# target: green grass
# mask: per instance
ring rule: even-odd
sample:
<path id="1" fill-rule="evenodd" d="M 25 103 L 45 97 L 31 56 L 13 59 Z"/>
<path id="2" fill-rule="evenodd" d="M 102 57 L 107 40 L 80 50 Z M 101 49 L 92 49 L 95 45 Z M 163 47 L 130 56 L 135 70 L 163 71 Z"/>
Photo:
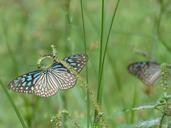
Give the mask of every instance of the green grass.
<path id="1" fill-rule="evenodd" d="M 4 84 L 3 84 L 1 80 L 0 79 L 0 84 L 2 88 L 6 95 L 6 96 L 10 102 L 12 107 L 14 108 L 14 112 L 15 111 L 18 118 L 23 128 L 27 128 L 26 123 L 25 125 L 24 120 L 21 115 L 13 100 L 6 88 Z"/>
<path id="2" fill-rule="evenodd" d="M 24 127 L 35 128 L 46 128 L 55 125 L 51 121 L 52 117 L 60 124 L 64 127 L 84 127 L 89 128 L 107 126 L 109 127 L 124 128 L 132 127 L 140 121 L 150 120 L 163 116 L 160 112 L 154 109 L 134 111 L 122 111 L 139 106 L 150 104 L 155 104 L 163 93 L 162 88 L 159 83 L 150 90 L 137 79 L 129 74 L 127 70 L 127 65 L 135 61 L 150 60 L 155 60 L 161 63 L 165 62 L 170 64 L 171 38 L 170 34 L 171 26 L 170 22 L 171 18 L 170 7 L 171 3 L 169 0 L 149 1 L 126 0 L 128 1 L 112 0 L 107 1 L 101 0 L 85 0 L 75 1 L 77 0 L 51 1 L 40 1 L 36 0 L 26 1 L 10 1 L 0 0 L 0 35 L 1 39 L 0 46 L 0 77 L 2 88 L 0 88 L 0 127 L 6 128 L 13 126 L 20 128 Z M 88 63 L 85 68 L 81 73 L 80 76 L 83 81 L 78 80 L 75 87 L 66 91 L 59 91 L 55 96 L 47 98 L 41 98 L 28 94 L 19 94 L 12 91 L 6 90 L 9 81 L 20 75 L 37 69 L 36 61 L 42 56 L 51 52 L 51 44 L 55 45 L 57 51 L 57 55 L 61 58 L 78 53 L 86 53 L 88 56 Z M 147 53 L 147 57 L 142 56 L 140 53 Z M 171 90 L 168 85 L 168 95 Z"/>

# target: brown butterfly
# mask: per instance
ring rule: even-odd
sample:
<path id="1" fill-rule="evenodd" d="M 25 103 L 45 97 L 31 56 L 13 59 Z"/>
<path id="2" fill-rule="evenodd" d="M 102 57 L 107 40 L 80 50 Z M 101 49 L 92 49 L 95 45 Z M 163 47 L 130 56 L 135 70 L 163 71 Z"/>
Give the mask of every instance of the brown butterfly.
<path id="1" fill-rule="evenodd" d="M 161 73 L 160 64 L 159 64 L 155 62 L 145 61 L 147 62 L 135 62 L 131 64 L 128 65 L 128 71 L 132 74 L 139 78 L 145 85 L 152 85 L 157 81 L 160 76 Z"/>

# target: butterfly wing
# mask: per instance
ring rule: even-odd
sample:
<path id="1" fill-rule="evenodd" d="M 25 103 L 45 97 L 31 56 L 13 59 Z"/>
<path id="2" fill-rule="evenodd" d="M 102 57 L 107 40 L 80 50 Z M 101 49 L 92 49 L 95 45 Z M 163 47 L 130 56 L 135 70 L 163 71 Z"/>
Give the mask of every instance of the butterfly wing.
<path id="1" fill-rule="evenodd" d="M 56 62 L 47 70 L 43 71 L 42 70 L 38 71 L 34 71 L 18 77 L 14 80 L 9 83 L 9 88 L 16 92 L 25 93 L 31 93 L 41 97 L 48 97 L 56 94 L 59 89 L 68 89 L 72 87 L 76 84 L 76 79 L 75 75 L 71 74 L 69 70 L 66 68 L 65 68 L 63 64 Z"/>
<path id="2" fill-rule="evenodd" d="M 31 72 L 16 78 L 16 79 L 10 82 L 9 84 L 9 88 L 17 92 L 26 93 L 30 93 L 34 94 L 38 96 L 44 97 L 48 97 L 54 95 L 59 89 L 64 90 L 64 89 L 68 89 L 75 86 L 77 80 L 75 75 L 70 72 L 63 64 L 58 62 L 54 62 L 52 66 L 48 69 L 44 71 L 40 70 Z M 78 55 L 73 55 L 64 59 L 64 60 L 78 72 L 80 72 L 85 65 L 87 61 L 87 56 L 83 54 L 76 54 Z"/>
<path id="3" fill-rule="evenodd" d="M 40 77 L 35 84 L 34 89 L 34 94 L 41 97 L 47 97 L 55 95 L 59 89 L 58 84 L 53 80 L 52 76 L 48 70 L 43 72 L 42 73 Z"/>
<path id="4" fill-rule="evenodd" d="M 36 70 L 38 71 L 34 71 L 23 75 L 18 77 L 10 82 L 8 86 L 9 88 L 10 89 L 16 92 L 25 93 L 34 93 L 34 86 L 36 82 L 37 82 L 41 75 L 41 70 Z"/>
<path id="5" fill-rule="evenodd" d="M 153 85 L 160 76 L 161 71 L 160 69 L 160 65 L 155 62 L 137 62 L 130 64 L 128 67 L 128 71 L 132 74 L 138 77 L 144 84 L 149 85 Z"/>
<path id="6" fill-rule="evenodd" d="M 58 84 L 59 88 L 59 89 L 63 90 L 68 89 L 74 87 L 77 81 L 77 79 L 75 75 L 61 63 L 55 62 L 52 66 L 50 72 L 52 76 L 54 81 Z M 72 67 L 79 73 L 83 68 L 85 65 L 87 61 L 87 56 L 84 54 L 75 54 L 77 55 L 73 55 L 66 58 L 64 58 L 64 61 L 70 65 Z"/>
<path id="7" fill-rule="evenodd" d="M 84 67 L 86 64 L 88 59 L 86 58 L 88 58 L 86 54 L 75 54 L 77 55 L 73 55 L 68 57 L 63 60 L 70 65 L 72 67 L 79 73 Z"/>
<path id="8" fill-rule="evenodd" d="M 55 62 L 48 70 L 44 71 L 42 71 L 40 77 L 39 75 L 39 79 L 36 82 L 33 88 L 34 88 L 34 94 L 38 96 L 44 97 L 48 97 L 56 94 L 59 89 L 64 90 L 64 89 L 68 89 L 72 87 L 76 84 L 76 79 L 75 75 L 74 75 L 61 63 Z"/>
<path id="9" fill-rule="evenodd" d="M 50 69 L 49 73 L 50 73 L 53 80 L 58 86 L 60 90 L 61 89 L 62 90 L 71 88 L 75 86 L 77 80 L 75 75 L 70 72 L 66 67 L 63 67 L 65 66 L 61 63 L 55 62 L 57 63 L 54 63 Z"/>

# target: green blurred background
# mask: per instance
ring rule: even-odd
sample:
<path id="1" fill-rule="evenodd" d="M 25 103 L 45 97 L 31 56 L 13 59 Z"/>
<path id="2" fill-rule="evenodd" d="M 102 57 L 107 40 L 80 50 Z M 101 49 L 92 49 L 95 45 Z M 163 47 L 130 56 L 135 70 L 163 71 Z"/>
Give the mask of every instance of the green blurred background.
<path id="1" fill-rule="evenodd" d="M 141 105 L 154 103 L 162 93 L 160 85 L 150 89 L 145 86 L 138 80 L 127 72 L 127 65 L 135 61 L 146 60 L 155 60 L 161 63 L 164 62 L 170 63 L 171 55 L 171 1 L 167 0 L 121 0 L 118 8 L 112 29 L 106 56 L 102 83 L 103 87 L 102 104 L 101 108 L 104 114 L 105 122 L 108 127 L 126 128 L 139 121 L 150 119 L 161 116 L 158 112 L 153 110 L 149 111 L 131 112 L 124 113 L 122 109 Z M 84 45 L 80 1 L 78 0 L 0 0 L 0 78 L 7 86 L 9 81 L 22 74 L 36 69 L 37 60 L 43 55 L 51 52 L 50 44 L 54 44 L 57 50 L 58 56 L 61 58 L 74 54 L 84 52 Z M 86 101 L 86 91 L 79 86 L 82 82 L 78 82 L 76 86 L 69 90 L 57 93 L 57 95 L 46 99 L 27 94 L 20 94 L 10 91 L 9 92 L 26 123 L 28 127 L 37 128 L 45 128 L 52 127 L 51 118 L 61 111 L 65 109 L 70 113 L 73 120 L 69 118 L 65 120 L 65 127 L 74 127 L 73 119 L 79 124 L 81 128 L 87 127 Z M 94 93 L 95 96 L 97 92 L 99 53 L 101 25 L 101 1 L 97 0 L 83 0 L 83 7 L 87 46 L 86 48 L 89 59 L 88 62 L 88 77 L 89 81 L 88 85 Z M 16 128 L 21 128 L 22 126 L 16 115 L 16 114 L 2 88 L 0 88 L 0 127 L 5 128 L 11 128 L 12 126 Z M 117 0 L 105 0 L 104 27 L 104 37 L 106 38 L 113 12 L 115 8 Z M 93 115 L 94 109 L 92 103 L 90 103 L 91 109 L 91 123 L 93 120 Z M 80 75 L 85 80 L 85 68 Z M 143 56 L 145 54 L 148 56 Z"/>

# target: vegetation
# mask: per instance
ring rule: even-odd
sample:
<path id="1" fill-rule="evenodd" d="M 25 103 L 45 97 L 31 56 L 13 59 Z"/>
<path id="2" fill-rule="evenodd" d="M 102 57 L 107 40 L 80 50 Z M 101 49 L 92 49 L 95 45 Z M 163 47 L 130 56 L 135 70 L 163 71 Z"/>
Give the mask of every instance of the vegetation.
<path id="1" fill-rule="evenodd" d="M 170 118 L 170 93 L 171 95 L 169 69 L 170 60 L 171 48 L 171 38 L 170 34 L 171 30 L 171 0 L 124 0 L 99 0 L 61 0 L 63 1 L 52 0 L 48 1 L 44 0 L 0 0 L 0 35 L 1 39 L 0 44 L 0 86 L 1 84 L 0 93 L 0 127 L 7 128 L 13 126 L 17 128 L 44 128 L 57 127 L 91 128 L 110 127 L 108 128 L 157 127 L 168 127 L 171 125 Z M 20 75 L 37 69 L 37 60 L 51 52 L 51 44 L 55 45 L 58 57 L 63 58 L 78 53 L 86 53 L 88 56 L 88 62 L 85 68 L 80 74 L 76 85 L 74 88 L 64 91 L 60 91 L 54 96 L 47 98 L 43 98 L 28 94 L 21 94 L 8 90 L 8 82 Z M 161 68 L 162 72 L 161 81 L 150 87 L 145 85 L 135 77 L 129 74 L 126 67 L 131 63 L 136 61 L 156 61 L 161 64 Z"/>

